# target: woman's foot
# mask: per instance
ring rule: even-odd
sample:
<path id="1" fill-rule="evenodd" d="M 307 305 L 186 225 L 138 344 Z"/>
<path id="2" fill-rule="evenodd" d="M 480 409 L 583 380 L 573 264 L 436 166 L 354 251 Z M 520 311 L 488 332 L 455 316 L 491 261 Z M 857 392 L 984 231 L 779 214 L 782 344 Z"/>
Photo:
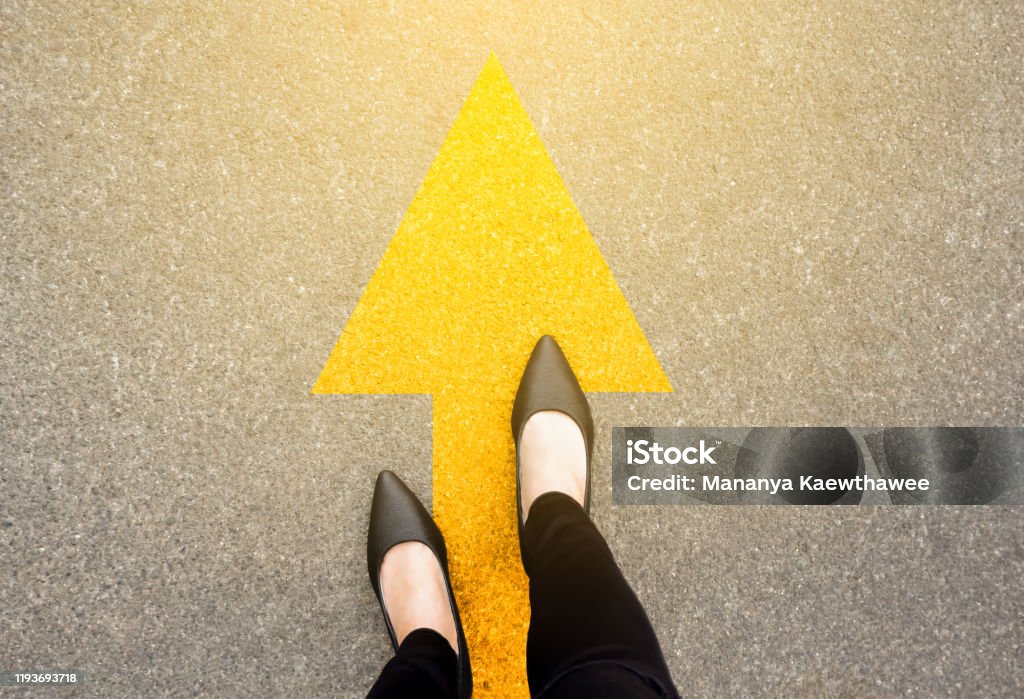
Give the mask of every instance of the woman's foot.
<path id="1" fill-rule="evenodd" d="M 523 523 L 527 520 L 532 503 L 542 494 L 553 491 L 566 493 L 583 506 L 585 501 L 587 474 L 587 455 L 583 433 L 574 419 L 561 411 L 546 410 L 532 414 L 525 423 L 519 443 L 520 489 L 522 501 Z"/>
<path id="2" fill-rule="evenodd" d="M 444 577 L 437 556 L 425 545 L 417 541 L 407 541 L 390 548 L 385 554 L 380 571 L 380 584 L 385 606 L 399 645 L 412 630 L 429 628 L 443 635 L 458 654 L 457 632 Z"/>

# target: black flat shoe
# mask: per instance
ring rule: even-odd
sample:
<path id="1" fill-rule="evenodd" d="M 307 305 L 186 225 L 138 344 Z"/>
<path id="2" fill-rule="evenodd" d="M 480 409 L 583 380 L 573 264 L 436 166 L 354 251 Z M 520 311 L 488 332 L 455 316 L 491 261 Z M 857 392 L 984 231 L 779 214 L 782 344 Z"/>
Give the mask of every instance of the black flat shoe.
<path id="1" fill-rule="evenodd" d="M 537 343 L 525 368 L 513 406 L 511 424 L 516 447 L 516 490 L 520 547 L 524 568 L 529 569 L 528 558 L 524 545 L 520 474 L 519 447 L 524 425 L 533 414 L 542 411 L 558 411 L 566 414 L 576 422 L 582 432 L 586 449 L 586 463 L 587 467 L 584 508 L 589 515 L 590 499 L 590 471 L 594 432 L 593 421 L 588 402 L 568 362 L 554 338 L 545 334 Z"/>
<path id="2" fill-rule="evenodd" d="M 367 561 L 370 580 L 384 616 L 389 635 L 396 652 L 399 645 L 382 596 L 380 581 L 380 572 L 384 557 L 388 550 L 401 543 L 411 541 L 421 542 L 433 552 L 440 564 L 457 633 L 458 649 L 458 696 L 462 699 L 468 699 L 472 693 L 472 684 L 470 662 L 464 634 L 449 577 L 446 547 L 442 534 L 427 511 L 416 497 L 392 471 L 384 470 L 378 475 L 373 496 L 367 543 Z"/>

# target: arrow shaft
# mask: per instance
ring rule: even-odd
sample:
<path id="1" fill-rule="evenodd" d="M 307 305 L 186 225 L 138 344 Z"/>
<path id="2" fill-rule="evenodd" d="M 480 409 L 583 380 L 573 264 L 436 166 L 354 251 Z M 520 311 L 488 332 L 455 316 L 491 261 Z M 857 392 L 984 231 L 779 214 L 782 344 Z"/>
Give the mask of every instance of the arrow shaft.
<path id="1" fill-rule="evenodd" d="M 518 545 L 514 449 L 509 424 L 512 394 L 495 395 L 497 388 L 488 396 L 479 387 L 462 392 L 436 394 L 433 399 L 433 513 L 446 538 L 451 573 L 473 666 L 474 687 L 479 696 L 528 697 L 525 667 L 525 649 L 529 618 L 528 582 L 521 566 Z"/>

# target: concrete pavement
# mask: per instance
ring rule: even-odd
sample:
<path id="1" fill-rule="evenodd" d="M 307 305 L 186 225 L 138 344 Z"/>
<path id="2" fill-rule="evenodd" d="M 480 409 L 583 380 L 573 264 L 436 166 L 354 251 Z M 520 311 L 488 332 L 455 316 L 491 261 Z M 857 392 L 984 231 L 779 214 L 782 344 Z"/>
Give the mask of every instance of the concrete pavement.
<path id="1" fill-rule="evenodd" d="M 655 623 L 680 690 L 696 696 L 1011 696 L 1021 694 L 1024 541 L 1020 508 L 613 508 L 609 484 L 612 425 L 1021 424 L 1024 413 L 1024 173 L 1023 6 L 999 2 L 824 3 L 796 9 L 780 3 L 607 4 L 425 7 L 395 3 L 375 9 L 319 4 L 38 3 L 15 0 L 0 7 L 0 71 L 3 292 L 0 299 L 0 670 L 78 668 L 86 677 L 85 696 L 362 696 L 389 655 L 389 644 L 364 569 L 364 533 L 374 475 L 393 467 L 430 501 L 430 398 L 419 396 L 313 396 L 308 393 L 489 52 L 497 54 L 677 393 L 664 395 L 593 394 L 597 430 L 594 515 Z"/>

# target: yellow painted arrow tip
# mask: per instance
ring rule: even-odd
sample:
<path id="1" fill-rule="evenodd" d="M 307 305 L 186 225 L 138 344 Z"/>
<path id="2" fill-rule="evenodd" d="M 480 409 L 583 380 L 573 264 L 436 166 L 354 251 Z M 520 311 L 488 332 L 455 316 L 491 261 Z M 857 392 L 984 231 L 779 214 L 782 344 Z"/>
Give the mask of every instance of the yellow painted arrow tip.
<path id="1" fill-rule="evenodd" d="M 438 393 L 476 386 L 481 390 L 510 391 L 537 338 L 544 333 L 557 337 L 587 392 L 670 392 L 674 391 L 494 52 L 491 53 L 442 146 L 313 387 L 312 394 Z"/>

